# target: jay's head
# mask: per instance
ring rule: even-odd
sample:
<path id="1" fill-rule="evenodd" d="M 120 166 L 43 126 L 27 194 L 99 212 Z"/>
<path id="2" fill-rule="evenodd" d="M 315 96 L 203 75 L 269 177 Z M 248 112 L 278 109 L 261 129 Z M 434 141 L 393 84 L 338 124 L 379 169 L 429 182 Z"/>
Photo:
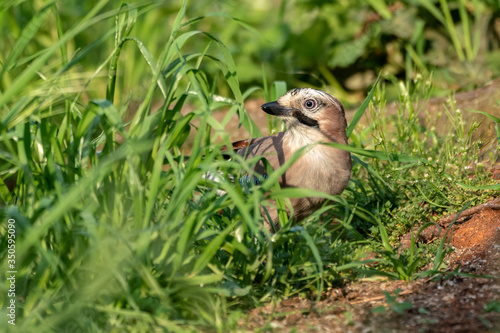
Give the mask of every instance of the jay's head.
<path id="1" fill-rule="evenodd" d="M 277 101 L 267 103 L 262 105 L 262 109 L 267 113 L 281 118 L 285 123 L 288 130 L 312 133 L 318 131 L 328 137 L 336 137 L 341 136 L 345 137 L 345 131 L 347 126 L 343 104 L 336 98 L 322 91 L 308 88 L 302 89 L 292 89 L 282 96 Z"/>

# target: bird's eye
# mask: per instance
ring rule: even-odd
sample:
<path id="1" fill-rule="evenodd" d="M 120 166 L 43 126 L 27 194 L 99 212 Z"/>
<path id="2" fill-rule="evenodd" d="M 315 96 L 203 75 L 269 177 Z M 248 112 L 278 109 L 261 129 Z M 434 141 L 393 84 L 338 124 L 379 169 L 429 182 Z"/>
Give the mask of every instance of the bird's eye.
<path id="1" fill-rule="evenodd" d="M 308 109 L 311 109 L 315 107 L 316 105 L 316 101 L 312 99 L 309 99 L 304 102 L 304 106 Z"/>

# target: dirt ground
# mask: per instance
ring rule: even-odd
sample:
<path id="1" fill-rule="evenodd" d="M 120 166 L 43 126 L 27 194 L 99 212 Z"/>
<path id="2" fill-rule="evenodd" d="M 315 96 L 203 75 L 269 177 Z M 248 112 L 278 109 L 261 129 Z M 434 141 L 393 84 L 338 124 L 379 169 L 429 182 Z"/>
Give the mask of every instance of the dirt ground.
<path id="1" fill-rule="evenodd" d="M 319 302 L 298 297 L 287 299 L 276 305 L 271 304 L 252 310 L 241 324 L 241 329 L 250 331 L 295 332 L 500 332 L 500 210 L 500 206 L 493 209 L 481 209 L 454 226 L 450 244 L 455 250 L 448 259 L 450 272 L 456 269 L 460 272 L 489 277 L 442 276 L 437 281 L 425 280 L 417 280 L 412 282 L 392 281 L 382 279 L 375 281 L 362 281 L 339 288 L 327 290 Z M 384 291 L 389 292 L 393 297 L 398 287 L 401 291 L 395 301 L 411 303 L 411 308 L 399 315 L 395 310 L 389 309 Z M 382 313 L 375 313 L 371 310 L 379 306 L 385 306 L 387 310 Z"/>
<path id="2" fill-rule="evenodd" d="M 440 276 L 438 280 L 422 279 L 410 282 L 383 280 L 368 280 L 325 291 L 320 301 L 297 297 L 287 299 L 278 304 L 270 304 L 253 310 L 240 323 L 241 331 L 298 332 L 500 332 L 500 197 L 487 204 L 473 208 L 463 213 L 448 233 L 450 244 L 454 250 L 447 259 L 449 270 L 482 277 L 474 277 L 462 275 Z M 469 109 L 485 111 L 500 118 L 500 78 L 483 87 L 471 92 L 460 93 L 456 95 L 457 107 L 464 111 Z M 428 228 L 417 241 L 424 242 L 432 241 L 444 234 L 454 216 L 440 220 L 440 227 Z M 245 106 L 261 129 L 267 124 L 267 116 L 258 110 L 263 101 L 254 100 Z M 494 133 L 491 121 L 480 115 L 464 112 L 465 122 L 482 121 L 480 131 L 482 135 Z M 406 302 L 409 309 L 398 312 L 397 305 L 389 306 L 384 291 L 394 296 L 397 289 L 401 289 L 395 302 Z M 446 98 L 436 98 L 430 100 L 426 106 L 430 112 L 437 112 L 446 102 Z M 248 137 L 248 132 L 229 123 L 228 128 L 234 140 Z M 396 114 L 396 104 L 386 106 L 388 114 Z M 500 166 L 496 163 L 493 177 L 500 180 Z M 408 246 L 411 235 L 407 234 L 400 241 Z M 385 305 L 385 311 L 374 312 L 373 309 Z M 346 115 L 349 120 L 355 112 L 350 110 Z M 447 126 L 439 120 L 437 126 Z"/>

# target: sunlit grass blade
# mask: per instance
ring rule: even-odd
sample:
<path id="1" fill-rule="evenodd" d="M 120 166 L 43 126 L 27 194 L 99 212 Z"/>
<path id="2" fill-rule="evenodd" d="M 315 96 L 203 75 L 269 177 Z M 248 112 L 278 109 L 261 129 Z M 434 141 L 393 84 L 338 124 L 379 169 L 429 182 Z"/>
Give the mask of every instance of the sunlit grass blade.
<path id="1" fill-rule="evenodd" d="M 380 71 L 379 74 L 376 80 L 367 96 L 364 101 L 358 109 L 354 115 L 346 130 L 346 134 L 348 138 L 350 137 L 354 129 L 361 118 L 365 112 L 368 105 L 372 99 L 381 75 Z"/>
<path id="2" fill-rule="evenodd" d="M 63 35 L 61 39 L 46 49 L 39 57 L 35 59 L 31 65 L 20 74 L 12 84 L 0 97 L 0 107 L 2 107 L 8 103 L 24 89 L 40 69 L 53 54 L 63 45 L 94 22 L 93 19 L 98 13 L 110 0 L 100 0 L 84 17 Z"/>
<path id="3" fill-rule="evenodd" d="M 460 182 L 456 182 L 456 184 L 464 188 L 472 190 L 500 190 L 500 184 L 496 185 L 490 185 L 476 186 L 470 185 Z"/>
<path id="4" fill-rule="evenodd" d="M 12 48 L 2 65 L 2 70 L 0 73 L 0 82 L 7 71 L 8 72 L 15 64 L 15 62 L 21 54 L 31 40 L 37 33 L 39 28 L 43 23 L 46 19 L 46 16 L 50 9 L 54 6 L 54 2 L 50 2 L 37 13 L 26 25 L 18 38 Z"/>
<path id="5" fill-rule="evenodd" d="M 445 254 L 444 249 L 445 251 L 445 243 L 449 242 L 451 238 L 447 236 L 451 232 L 453 232 L 452 229 L 453 226 L 462 213 L 463 211 L 467 209 L 471 202 L 469 201 L 457 214 L 453 220 L 448 226 L 446 231 L 439 244 L 433 263 L 433 270 L 435 271 L 439 270 L 439 269 L 443 262 Z"/>

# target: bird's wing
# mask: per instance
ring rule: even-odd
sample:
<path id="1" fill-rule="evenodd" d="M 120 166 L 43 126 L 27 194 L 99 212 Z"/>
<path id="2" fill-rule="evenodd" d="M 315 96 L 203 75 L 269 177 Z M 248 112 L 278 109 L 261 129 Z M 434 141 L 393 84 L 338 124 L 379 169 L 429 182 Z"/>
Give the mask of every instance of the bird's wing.
<path id="1" fill-rule="evenodd" d="M 256 138 L 252 138 L 250 139 L 246 139 L 237 141 L 232 143 L 233 150 L 237 151 L 239 150 L 247 147 L 255 142 Z M 221 151 L 227 151 L 229 147 L 225 146 L 223 147 L 222 147 Z"/>
<path id="2" fill-rule="evenodd" d="M 232 143 L 232 147 L 235 152 L 238 152 L 243 149 L 251 145 L 255 142 L 256 138 L 252 138 L 250 139 L 246 139 L 237 141 Z M 222 146 L 221 150 L 225 159 L 230 159 L 230 156 L 226 154 L 224 154 L 224 151 L 228 151 L 230 149 L 226 146 Z"/>
<path id="3" fill-rule="evenodd" d="M 285 161 L 285 151 L 283 145 L 283 139 L 284 131 L 267 137 L 256 138 L 251 140 L 249 145 L 238 150 L 237 153 L 247 159 L 257 156 L 261 156 L 265 158 L 274 170 L 280 167 Z M 264 165 L 262 162 L 258 162 L 255 166 L 255 171 L 263 175 L 266 175 L 266 170 Z"/>
<path id="4" fill-rule="evenodd" d="M 284 131 L 270 136 L 237 141 L 232 143 L 232 147 L 235 152 L 247 159 L 257 156 L 262 156 L 268 161 L 271 167 L 275 170 L 281 166 L 285 161 L 285 153 L 282 140 L 283 139 Z M 235 177 L 241 184 L 246 186 L 252 183 L 255 185 L 261 185 L 261 180 L 253 176 L 243 174 L 239 178 Z M 253 169 L 265 179 L 268 177 L 264 163 L 259 161 Z M 204 178 L 209 179 L 214 181 L 218 181 L 218 175 L 207 173 Z M 221 150 L 223 155 L 227 160 L 231 157 L 223 152 L 230 150 L 226 145 Z"/>

